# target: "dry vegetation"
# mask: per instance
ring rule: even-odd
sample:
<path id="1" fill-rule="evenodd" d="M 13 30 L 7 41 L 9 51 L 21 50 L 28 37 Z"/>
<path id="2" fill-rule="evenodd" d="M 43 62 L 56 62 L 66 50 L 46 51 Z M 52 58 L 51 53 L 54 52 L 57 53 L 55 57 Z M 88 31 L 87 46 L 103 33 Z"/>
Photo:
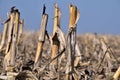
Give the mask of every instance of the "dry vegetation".
<path id="1" fill-rule="evenodd" d="M 0 80 L 2 79 L 7 80 L 114 80 L 119 80 L 120 72 L 120 40 L 120 36 L 118 35 L 107 35 L 95 34 L 97 33 L 92 34 L 90 33 L 81 35 L 77 35 L 76 30 L 76 25 L 80 17 L 80 13 L 76 6 L 71 4 L 70 3 L 69 9 L 70 7 L 70 18 L 69 23 L 68 34 L 66 35 L 65 36 L 60 27 L 60 24 L 61 12 L 57 4 L 55 4 L 54 21 L 53 34 L 51 35 L 48 34 L 46 29 L 48 17 L 48 14 L 44 13 L 46 8 L 44 4 L 43 11 L 41 25 L 39 33 L 37 32 L 23 31 L 24 20 L 20 19 L 20 14 L 19 10 L 14 7 L 11 8 L 11 11 L 8 20 L 6 20 L 4 24 L 4 28 L 3 32 L 0 37 L 1 42 L 0 49 Z"/>
<path id="2" fill-rule="evenodd" d="M 109 70 L 109 65 L 108 67 L 107 62 L 104 61 L 101 66 L 98 73 L 96 73 L 100 60 L 101 62 L 101 57 L 99 60 L 99 56 L 97 55 L 102 54 L 102 49 L 99 53 L 100 48 L 100 44 L 99 42 L 95 42 L 95 35 L 93 34 L 84 34 L 82 35 L 77 36 L 77 43 L 79 44 L 79 48 L 81 52 L 82 56 L 82 61 L 79 62 L 79 65 L 76 66 L 76 70 L 79 72 L 79 76 L 84 80 L 85 80 L 85 77 L 89 77 L 88 80 L 107 80 L 112 80 L 113 75 L 119 66 L 120 62 L 120 36 L 114 35 L 97 35 L 97 38 L 105 37 L 103 38 L 107 39 L 107 43 L 106 41 L 107 46 L 110 46 L 112 50 L 114 55 L 115 55 L 117 60 L 118 60 L 118 64 L 114 58 L 113 57 L 112 62 L 111 60 L 112 66 Z M 15 67 L 16 72 L 24 71 L 22 70 L 24 69 L 29 70 L 33 68 L 33 65 L 29 65 L 32 64 L 32 60 L 33 62 L 35 58 L 36 48 L 37 50 L 38 33 L 32 32 L 24 32 L 23 37 L 22 35 L 22 40 L 18 46 L 18 52 L 16 58 L 16 69 Z M 50 59 L 51 57 L 51 53 L 48 53 L 49 47 L 50 46 L 48 41 L 47 39 L 43 48 L 43 53 L 42 60 L 39 66 L 42 68 Z M 37 75 L 41 80 L 43 79 L 48 80 L 49 80 L 51 75 L 49 74 L 50 70 L 47 68 L 43 71 L 42 75 L 41 72 L 38 74 Z M 2 51 L 0 55 L 0 74 L 4 72 L 3 67 L 4 51 Z M 66 64 L 66 59 L 65 57 L 62 61 L 62 66 L 63 68 Z M 62 73 L 62 67 L 61 70 L 61 80 L 63 79 L 65 75 L 64 70 Z M 93 48 L 96 44 L 96 50 L 93 49 Z M 66 55 L 67 55 L 67 52 L 63 53 Z"/>

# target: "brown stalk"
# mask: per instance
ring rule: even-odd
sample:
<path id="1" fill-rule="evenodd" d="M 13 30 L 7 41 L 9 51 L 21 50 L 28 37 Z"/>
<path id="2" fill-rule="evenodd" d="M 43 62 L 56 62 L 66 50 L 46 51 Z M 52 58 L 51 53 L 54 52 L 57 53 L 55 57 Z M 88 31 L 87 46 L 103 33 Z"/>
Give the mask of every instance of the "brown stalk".
<path id="1" fill-rule="evenodd" d="M 112 58 L 112 54 L 111 56 L 112 52 L 110 55 L 110 49 L 109 51 L 110 47 L 108 47 L 105 43 L 104 37 L 102 40 L 101 38 L 101 44 L 102 44 L 101 48 L 103 49 L 103 53 L 106 53 L 106 56 L 105 59 L 107 62 L 109 70 L 111 71 L 111 69 L 113 66 L 111 62 Z M 107 51 L 108 52 L 106 52 L 106 51 Z"/>
<path id="2" fill-rule="evenodd" d="M 66 49 L 66 43 L 64 35 L 60 28 L 58 28 L 56 33 L 59 34 L 58 37 L 58 38 L 60 42 L 60 49 L 56 56 L 46 63 L 45 66 L 40 70 L 42 71 L 51 63 L 55 60 L 59 58 L 62 59 L 63 57 L 62 56 Z M 61 59 L 60 61 L 59 59 L 59 69 L 60 67 Z"/>
<path id="3" fill-rule="evenodd" d="M 6 27 L 4 31 L 3 40 L 6 38 L 8 23 L 8 22 L 10 19 L 9 26 L 8 40 L 7 45 L 5 55 L 3 63 L 3 66 L 5 70 L 6 72 L 7 70 L 6 75 L 7 76 L 0 76 L 1 79 L 10 80 L 15 80 L 15 77 L 19 74 L 15 72 L 14 73 L 15 63 L 16 52 L 17 42 L 19 27 L 19 22 L 20 14 L 18 10 L 19 9 L 13 9 L 16 7 L 13 7 L 11 8 L 10 17 L 6 22 L 7 23 L 5 27 Z"/>
<path id="4" fill-rule="evenodd" d="M 9 27 L 8 40 L 6 50 L 5 54 L 6 53 L 4 60 L 4 64 L 3 62 L 4 66 L 4 69 L 7 70 L 7 67 L 11 64 L 9 63 L 10 61 L 10 53 L 11 49 L 10 49 L 12 44 L 12 40 L 13 30 L 14 25 L 15 13 L 13 10 L 10 14 L 10 23 Z"/>
<path id="5" fill-rule="evenodd" d="M 15 15 L 15 27 L 14 31 L 16 36 L 16 41 L 18 39 L 18 35 L 19 27 L 20 16 L 20 12 L 17 10 L 15 10 L 16 14 Z"/>
<path id="6" fill-rule="evenodd" d="M 42 71 L 52 62 L 62 55 L 65 50 L 65 48 L 58 53 L 57 54 L 57 55 L 48 62 L 47 62 L 43 68 L 40 70 Z"/>
<path id="7" fill-rule="evenodd" d="M 0 52 L 2 50 L 5 44 L 6 39 L 8 30 L 8 22 L 4 23 L 4 28 L 3 32 L 2 39 L 0 47 Z"/>
<path id="8" fill-rule="evenodd" d="M 12 38 L 13 32 L 12 34 L 13 30 L 14 22 L 15 16 L 15 12 L 13 10 L 10 14 L 10 21 L 9 28 L 8 37 L 8 41 L 6 49 L 6 52 L 5 53 L 9 52 L 12 40 Z"/>
<path id="9" fill-rule="evenodd" d="M 75 77 L 71 75 L 75 74 L 74 73 L 74 67 L 75 53 L 76 39 L 76 24 L 78 20 L 80 15 L 78 10 L 77 7 L 71 4 L 70 5 L 70 15 L 69 28 L 70 34 L 68 36 L 68 49 L 67 47 L 68 51 L 68 67 L 66 71 L 67 75 L 66 73 L 66 80 L 73 80 L 71 79 Z"/>
<path id="10" fill-rule="evenodd" d="M 53 40 L 52 51 L 52 58 L 51 56 L 52 60 L 57 54 L 59 50 L 59 47 L 60 43 L 56 32 L 59 27 L 60 29 L 60 17 L 61 13 L 59 9 L 57 4 L 55 4 L 54 18 L 54 22 L 53 35 L 52 42 Z M 53 65 L 57 65 L 57 61 L 55 60 L 50 64 Z"/>
<path id="11" fill-rule="evenodd" d="M 12 41 L 11 54 L 10 52 L 11 56 L 9 57 L 11 57 L 10 61 L 11 60 L 10 62 L 11 66 L 15 66 L 15 61 L 16 49 L 17 45 L 16 47 L 17 43 L 16 45 L 17 41 L 18 33 L 19 25 L 19 21 L 20 13 L 17 9 L 15 12 L 15 21 L 13 31 Z"/>
<path id="12" fill-rule="evenodd" d="M 115 56 L 110 46 L 109 49 L 109 50 L 111 54 L 118 64 L 118 62 L 117 57 Z"/>
<path id="13" fill-rule="evenodd" d="M 20 43 L 20 40 L 22 35 L 24 24 L 24 20 L 22 20 L 24 19 L 20 20 L 19 30 L 17 43 Z"/>
<path id="14" fill-rule="evenodd" d="M 108 51 L 108 49 L 107 49 L 104 54 L 103 57 L 98 66 L 97 71 L 98 72 L 100 67 L 101 67 L 102 64 L 104 60 L 106 55 L 107 55 Z"/>
<path id="15" fill-rule="evenodd" d="M 79 61 L 83 60 L 82 59 L 81 52 L 80 52 L 78 44 L 76 42 L 75 51 L 75 56 L 74 67 L 76 67 L 78 65 Z"/>
<path id="16" fill-rule="evenodd" d="M 115 73 L 113 77 L 115 79 L 113 80 L 118 80 L 120 77 L 120 66 Z"/>
<path id="17" fill-rule="evenodd" d="M 107 49 L 107 44 L 106 46 L 105 42 L 103 37 L 100 41 L 102 46 L 101 46 L 103 50 L 104 54 L 105 53 Z M 110 60 L 111 56 L 108 52 L 108 54 L 106 54 L 107 58 L 109 58 Z"/>
<path id="18" fill-rule="evenodd" d="M 45 7 L 46 9 L 45 5 L 43 9 L 42 21 L 41 22 L 41 26 L 39 34 L 38 45 L 36 54 L 35 58 L 34 69 L 38 67 L 40 61 L 42 56 L 43 46 L 45 40 L 46 28 L 48 19 L 48 15 L 46 14 L 45 13 Z"/>

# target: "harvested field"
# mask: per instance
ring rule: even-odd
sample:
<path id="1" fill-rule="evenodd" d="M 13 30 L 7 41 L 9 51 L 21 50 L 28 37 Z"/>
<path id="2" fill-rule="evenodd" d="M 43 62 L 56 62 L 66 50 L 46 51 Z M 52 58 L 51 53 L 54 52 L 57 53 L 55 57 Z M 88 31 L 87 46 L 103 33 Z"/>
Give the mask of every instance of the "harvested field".
<path id="1" fill-rule="evenodd" d="M 76 41 L 78 44 L 80 52 L 81 52 L 82 58 L 77 66 L 75 66 L 75 70 L 77 70 L 77 73 L 80 79 L 83 80 L 112 80 L 113 76 L 120 64 L 120 36 L 118 35 L 107 35 L 97 34 L 99 35 L 89 33 L 88 34 L 84 34 L 80 35 L 77 36 L 77 41 Z M 20 43 L 18 45 L 16 57 L 15 63 L 16 61 L 15 68 L 15 72 L 20 72 L 20 73 L 17 77 L 19 78 L 16 80 L 28 80 L 20 77 L 25 77 L 20 75 L 23 74 L 27 73 L 29 74 L 33 74 L 35 75 L 33 77 L 37 76 L 38 80 L 55 80 L 59 78 L 59 80 L 65 80 L 65 71 L 64 69 L 66 65 L 66 57 L 63 58 L 62 61 L 60 69 L 57 72 L 57 74 L 53 75 L 51 73 L 48 66 L 45 70 L 41 71 L 36 74 L 34 74 L 34 73 L 36 72 L 32 71 L 35 57 L 36 49 L 37 49 L 38 33 L 34 32 L 24 32 L 21 39 Z M 48 40 L 46 40 L 44 45 L 43 48 L 42 59 L 39 66 L 41 70 L 46 64 L 51 58 L 50 45 Z M 99 40 L 100 38 L 104 38 L 107 47 L 108 46 L 113 51 L 108 53 L 111 55 L 110 59 L 107 59 L 107 53 L 105 57 L 99 68 L 98 67 L 103 58 L 103 49 L 101 48 L 101 44 Z M 0 53 L 0 74 L 2 74 L 4 73 L 3 66 L 3 61 L 5 54 L 5 50 L 2 50 Z M 63 54 L 68 55 L 66 50 Z M 35 80 L 37 79 L 32 79 L 31 77 L 31 80 Z M 1 41 L 1 36 L 0 39 Z"/>
<path id="2" fill-rule="evenodd" d="M 120 74 L 120 65 L 119 67 L 120 61 L 120 53 L 119 55 L 120 49 L 119 50 L 120 40 L 120 36 L 118 35 L 105 35 L 95 33 L 93 34 L 90 33 L 81 35 L 77 35 L 77 24 L 80 17 L 80 12 L 77 6 L 70 4 L 69 7 L 70 12 L 69 20 L 69 24 L 68 31 L 66 35 L 62 32 L 60 24 L 61 15 L 61 11 L 57 3 L 55 3 L 54 8 L 54 20 L 53 31 L 52 35 L 49 35 L 47 29 L 48 15 L 45 11 L 47 6 L 43 5 L 43 11 L 41 23 L 39 32 L 24 31 L 23 26 L 24 28 L 24 19 L 21 19 L 19 10 L 15 8 L 15 6 L 12 7 L 10 12 L 9 17 L 4 23 L 4 29 L 2 35 L 1 39 L 0 37 L 1 42 L 0 47 L 0 79 L 5 80 L 114 80 L 119 80 Z"/>

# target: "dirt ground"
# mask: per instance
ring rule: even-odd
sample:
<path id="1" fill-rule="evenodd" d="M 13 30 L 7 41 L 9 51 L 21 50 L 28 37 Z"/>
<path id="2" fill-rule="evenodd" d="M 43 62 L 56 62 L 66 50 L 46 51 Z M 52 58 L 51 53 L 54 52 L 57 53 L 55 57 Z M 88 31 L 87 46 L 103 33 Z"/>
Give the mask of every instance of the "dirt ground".
<path id="1" fill-rule="evenodd" d="M 77 38 L 77 42 L 79 46 L 79 47 L 82 57 L 81 61 L 79 61 L 79 63 L 75 68 L 77 71 L 79 75 L 80 80 L 112 80 L 113 75 L 117 69 L 120 65 L 120 35 L 112 35 L 98 34 L 85 33 L 87 34 L 78 35 Z M 42 72 L 37 73 L 39 74 L 34 74 L 34 72 L 32 70 L 35 57 L 37 46 L 38 37 L 38 33 L 36 32 L 24 32 L 23 36 L 22 34 L 21 42 L 18 44 L 16 58 L 16 65 L 15 70 L 16 72 L 20 72 L 20 75 L 23 74 L 28 71 L 32 72 L 38 79 L 39 80 L 52 80 L 50 73 L 51 71 L 47 68 Z M 49 50 L 50 47 L 49 42 L 46 38 L 45 44 L 43 48 L 42 59 L 39 66 L 40 66 L 41 69 L 51 58 L 50 59 L 51 54 Z M 111 51 L 111 52 L 107 53 L 111 56 L 109 60 L 106 56 L 105 58 L 101 64 L 102 65 L 98 68 L 99 65 L 103 58 L 104 53 L 102 47 L 101 49 L 101 44 L 99 40 L 100 38 L 104 38 L 104 40 L 106 44 L 107 47 L 110 47 Z M 65 66 L 67 61 L 66 58 L 68 57 L 66 57 L 62 60 L 61 67 L 61 68 L 58 73 L 59 75 L 59 80 L 65 80 L 65 74 L 64 70 L 63 70 Z M 5 48 L 4 50 L 0 52 L 0 74 L 2 74 L 4 72 L 3 67 L 3 61 L 5 54 Z M 22 79 L 21 76 L 17 76 L 20 77 L 16 80 L 24 80 L 26 79 Z M 63 53 L 66 55 L 67 55 L 67 52 Z M 57 79 L 52 79 L 55 80 Z M 0 39 L 1 41 L 1 37 Z"/>

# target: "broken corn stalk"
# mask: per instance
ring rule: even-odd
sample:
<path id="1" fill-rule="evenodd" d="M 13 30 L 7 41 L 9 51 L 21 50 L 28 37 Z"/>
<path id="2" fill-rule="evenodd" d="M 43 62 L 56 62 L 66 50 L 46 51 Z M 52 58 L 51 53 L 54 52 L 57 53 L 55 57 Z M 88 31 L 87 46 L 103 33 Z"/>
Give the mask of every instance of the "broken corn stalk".
<path id="1" fill-rule="evenodd" d="M 48 19 L 48 15 L 46 14 L 45 13 L 45 9 L 46 7 L 44 5 L 43 12 L 42 19 L 40 31 L 39 35 L 38 44 L 37 50 L 36 54 L 35 59 L 34 69 L 38 67 L 40 60 L 42 56 L 43 46 L 45 40 L 46 28 Z"/>
<path id="2" fill-rule="evenodd" d="M 20 12 L 17 10 L 15 10 L 15 21 L 13 31 L 12 41 L 11 54 L 10 52 L 11 56 L 9 57 L 11 57 L 10 61 L 11 60 L 10 62 L 11 66 L 15 66 L 15 62 L 16 48 L 18 46 L 16 46 L 18 34 L 19 26 L 19 22 Z"/>
<path id="3" fill-rule="evenodd" d="M 55 4 L 54 18 L 54 25 L 53 32 L 53 36 L 52 41 L 53 39 L 52 52 L 52 58 L 54 58 L 57 54 L 59 50 L 59 47 L 60 43 L 56 32 L 59 27 L 60 29 L 60 21 L 61 13 L 59 8 L 57 4 Z M 57 65 L 57 61 L 56 60 L 52 61 L 51 65 L 52 64 L 53 65 Z"/>
<path id="4" fill-rule="evenodd" d="M 78 21 L 80 16 L 80 12 L 78 11 L 77 7 L 71 4 L 70 3 L 69 9 L 70 7 L 70 15 L 69 28 L 75 28 L 76 25 Z"/>
<path id="5" fill-rule="evenodd" d="M 17 10 L 15 10 L 16 14 L 15 12 L 15 25 L 14 29 L 15 27 L 14 31 L 16 36 L 16 41 L 18 37 L 19 26 L 20 16 L 20 12 Z"/>
<path id="6" fill-rule="evenodd" d="M 74 76 L 73 77 L 74 73 L 74 67 L 75 53 L 76 39 L 76 24 L 79 18 L 80 14 L 76 6 L 75 6 L 71 4 L 70 5 L 70 15 L 69 26 L 69 30 L 68 35 L 69 33 L 68 38 L 68 49 L 67 47 L 68 51 L 68 65 L 66 66 L 68 66 L 66 70 L 66 80 L 72 80 L 72 79 Z M 75 64 L 76 66 L 76 63 Z"/>
<path id="7" fill-rule="evenodd" d="M 120 66 L 115 73 L 113 77 L 115 79 L 113 80 L 118 80 L 119 77 L 120 79 Z"/>
<path id="8" fill-rule="evenodd" d="M 16 46 L 18 34 L 19 24 L 19 20 L 20 14 L 17 8 L 16 10 L 13 9 L 10 14 L 10 24 L 9 28 L 8 41 L 6 49 L 6 54 L 4 60 L 4 67 L 6 71 L 13 71 L 14 65 L 15 67 L 15 62 L 16 48 L 18 46 Z"/>
<path id="9" fill-rule="evenodd" d="M 5 54 L 6 53 L 4 60 L 4 64 L 3 62 L 4 66 L 4 69 L 7 70 L 7 67 L 10 66 L 10 55 L 11 49 L 10 49 L 12 44 L 12 40 L 13 30 L 14 25 L 15 13 L 13 10 L 10 14 L 10 23 L 9 27 L 8 40 L 6 50 Z"/>
<path id="10" fill-rule="evenodd" d="M 0 47 L 0 52 L 3 48 L 6 40 L 8 29 L 8 22 L 7 22 L 5 23 L 4 24 L 4 28 L 3 32 L 2 39 Z"/>
<path id="11" fill-rule="evenodd" d="M 24 23 L 24 22 L 23 18 L 22 20 L 20 20 L 19 30 L 18 34 L 18 38 L 17 43 L 20 43 L 20 40 L 22 35 Z"/>
<path id="12" fill-rule="evenodd" d="M 6 54 L 10 49 L 10 48 L 12 40 L 12 35 L 14 23 L 15 14 L 16 13 L 12 12 L 11 11 L 10 18 L 9 30 L 8 35 L 8 43 L 6 49 Z"/>
<path id="13" fill-rule="evenodd" d="M 78 44 L 76 42 L 75 49 L 75 56 L 74 67 L 76 67 L 78 65 L 79 61 L 83 60 L 82 59 L 82 56 L 80 51 L 79 48 Z"/>
<path id="14" fill-rule="evenodd" d="M 112 59 L 112 55 L 110 53 L 109 48 L 111 48 L 107 46 L 105 42 L 105 39 L 103 38 L 99 41 L 101 41 L 101 46 L 102 44 L 101 48 L 103 49 L 103 54 L 104 52 L 103 56 L 105 53 L 105 56 L 106 54 L 105 59 L 107 62 L 109 70 L 113 67 L 112 62 L 111 64 Z"/>

